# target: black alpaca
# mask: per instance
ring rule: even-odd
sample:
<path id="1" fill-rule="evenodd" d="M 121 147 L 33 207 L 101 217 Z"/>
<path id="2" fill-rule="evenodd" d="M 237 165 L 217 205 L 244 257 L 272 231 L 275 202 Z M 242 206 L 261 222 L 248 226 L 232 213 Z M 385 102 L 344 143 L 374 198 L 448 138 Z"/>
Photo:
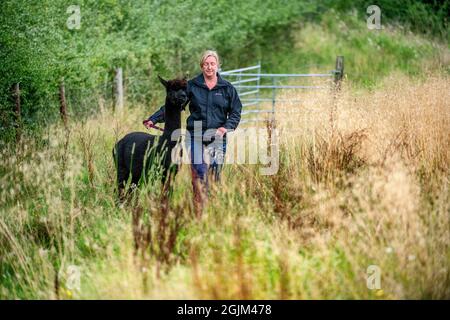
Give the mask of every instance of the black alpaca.
<path id="1" fill-rule="evenodd" d="M 117 179 L 119 196 L 119 200 L 123 202 L 125 195 L 125 188 L 131 174 L 131 185 L 139 185 L 141 178 L 145 180 L 148 169 L 155 166 L 162 166 L 162 180 L 164 184 L 164 193 L 168 190 L 172 178 L 176 173 L 178 169 L 177 165 L 173 164 L 171 156 L 172 150 L 176 145 L 178 139 L 172 136 L 173 132 L 181 128 L 181 112 L 184 108 L 188 100 L 187 93 L 187 81 L 177 79 L 167 81 L 159 77 L 160 82 L 165 86 L 166 90 L 165 113 L 165 128 L 162 136 L 156 136 L 141 132 L 133 132 L 128 134 L 117 142 L 113 150 L 113 155 L 117 170 Z"/>

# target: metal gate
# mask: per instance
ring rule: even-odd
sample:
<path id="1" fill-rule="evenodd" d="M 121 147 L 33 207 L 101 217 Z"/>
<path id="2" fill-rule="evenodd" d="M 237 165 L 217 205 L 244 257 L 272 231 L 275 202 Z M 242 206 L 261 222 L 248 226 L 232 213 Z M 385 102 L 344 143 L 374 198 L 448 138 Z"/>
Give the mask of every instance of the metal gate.
<path id="1" fill-rule="evenodd" d="M 277 98 L 277 90 L 282 89 L 295 89 L 318 90 L 329 89 L 333 86 L 338 86 L 343 76 L 344 69 L 343 56 L 338 56 L 336 60 L 336 68 L 326 73 L 306 74 L 283 74 L 261 73 L 261 64 L 238 69 L 223 71 L 219 72 L 221 76 L 231 82 L 237 90 L 243 106 L 241 124 L 252 122 L 259 122 L 274 119 L 276 110 L 276 103 L 284 102 L 301 102 L 301 100 L 289 99 L 281 99 Z M 280 84 L 282 79 L 298 79 L 301 78 L 320 78 L 325 80 L 323 84 L 319 85 L 286 85 Z M 269 103 L 272 108 L 262 108 L 263 103 Z M 265 114 L 269 115 L 264 118 L 260 116 Z"/>

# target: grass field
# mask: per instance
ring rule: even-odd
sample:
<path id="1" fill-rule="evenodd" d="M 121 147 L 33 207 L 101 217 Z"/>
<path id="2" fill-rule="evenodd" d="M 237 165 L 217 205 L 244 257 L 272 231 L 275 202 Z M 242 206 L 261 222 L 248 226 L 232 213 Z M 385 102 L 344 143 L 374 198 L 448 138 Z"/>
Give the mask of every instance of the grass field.
<path id="1" fill-rule="evenodd" d="M 140 121 L 149 113 L 139 106 L 122 115 L 100 114 L 83 122 L 71 122 L 67 132 L 62 125 L 50 127 L 44 139 L 25 137 L 16 149 L 3 148 L 0 161 L 0 298 L 84 299 L 88 298 L 213 299 L 361 299 L 450 298 L 450 203 L 449 180 L 450 148 L 450 78 L 444 73 L 430 73 L 417 80 L 401 74 L 389 75 L 376 89 L 368 90 L 345 83 L 340 93 L 283 93 L 286 98 L 304 99 L 304 103 L 290 106 L 289 113 L 278 113 L 277 118 L 279 145 L 279 172 L 274 175 L 260 175 L 260 165 L 230 165 L 225 167 L 222 182 L 213 188 L 206 211 L 200 220 L 194 217 L 188 166 L 184 165 L 177 179 L 168 217 L 161 217 L 157 185 L 142 187 L 137 203 L 120 208 L 115 205 L 115 172 L 111 151 L 116 139 L 133 130 L 144 131 Z M 367 268 L 372 265 L 378 266 L 381 273 L 381 289 L 371 290 L 367 287 Z M 81 275 L 79 288 L 70 283 L 73 268 Z"/>
<path id="2" fill-rule="evenodd" d="M 34 9 L 34 3 L 17 12 L 11 0 L 5 26 L 22 36 L 14 39 L 4 32 L 8 50 L 14 53 L 5 64 L 5 83 L 23 80 L 23 137 L 17 145 L 9 100 L 1 114 L 0 175 L 0 299 L 450 299 L 450 53 L 447 35 L 413 33 L 398 21 L 385 19 L 390 7 L 383 5 L 382 30 L 368 30 L 364 7 L 351 10 L 328 9 L 315 18 L 299 18 L 287 28 L 276 23 L 290 7 L 274 7 L 273 11 L 261 10 L 268 16 L 247 18 L 245 25 L 231 30 L 227 16 L 186 27 L 184 14 L 199 15 L 194 9 L 203 4 L 193 1 L 192 6 L 167 8 L 152 12 L 162 23 L 141 14 L 151 3 L 138 2 L 124 6 L 114 2 L 88 7 L 100 15 L 83 15 L 83 26 L 96 25 L 97 34 L 87 27 L 70 50 L 60 37 L 73 35 L 52 27 L 51 11 Z M 345 57 L 345 76 L 341 91 L 277 91 L 278 98 L 299 101 L 277 105 L 274 138 L 277 144 L 278 171 L 273 175 L 261 174 L 265 164 L 226 164 L 221 182 L 213 187 L 202 219 L 195 218 L 189 165 L 183 165 L 177 177 L 168 215 L 160 208 L 160 184 L 145 185 L 137 191 L 133 202 L 121 207 L 116 205 L 116 175 L 112 155 L 113 144 L 129 131 L 147 131 L 141 123 L 163 102 L 162 89 L 152 85 L 158 71 L 168 78 L 197 64 L 189 59 L 209 40 L 220 41 L 225 71 L 262 61 L 262 72 L 323 73 L 332 71 L 337 54 Z M 115 115 L 105 107 L 94 116 L 83 118 L 82 114 L 95 114 L 97 94 L 111 93 L 89 91 L 90 80 L 107 78 L 106 69 L 116 64 L 124 66 L 125 79 L 142 74 L 144 82 L 126 86 L 127 112 Z M 46 79 L 47 72 L 55 78 L 66 64 L 72 80 L 87 80 L 79 83 L 88 94 L 69 101 L 69 127 L 58 124 L 45 126 L 57 111 L 57 88 Z M 411 22 L 446 27 L 417 4 L 398 8 L 398 14 Z M 163 11 L 178 22 L 167 34 L 178 34 L 167 40 L 159 32 L 171 26 Z M 150 106 L 132 102 L 138 97 L 151 94 Z M 130 28 L 121 28 L 122 14 L 129 14 Z M 210 16 L 226 4 L 218 1 L 218 7 L 208 6 Z M 380 276 L 379 288 L 372 283 L 374 269 Z M 28 81 L 42 89 L 39 93 L 27 89 Z M 231 18 L 241 20 L 234 12 L 245 5 L 226 12 Z M 201 38 L 198 33 L 210 27 L 212 33 Z M 59 5 L 52 5 L 52 12 L 59 12 Z M 54 51 L 62 55 L 53 62 Z M 162 42 L 150 42 L 155 35 Z M 227 156 L 235 146 L 230 142 Z M 67 93 L 73 87 L 67 80 Z M 1 100 L 9 99 L 9 90 Z M 42 31 L 39 39 L 34 30 Z"/>

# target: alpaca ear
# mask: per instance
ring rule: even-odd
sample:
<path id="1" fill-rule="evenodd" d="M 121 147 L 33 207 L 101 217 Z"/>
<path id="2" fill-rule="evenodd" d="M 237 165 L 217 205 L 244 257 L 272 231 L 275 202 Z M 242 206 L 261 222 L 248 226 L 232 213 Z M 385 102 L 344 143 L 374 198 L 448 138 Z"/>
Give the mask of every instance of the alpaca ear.
<path id="1" fill-rule="evenodd" d="M 160 81 L 163 85 L 166 89 L 167 88 L 168 82 L 158 75 L 158 77 Z"/>

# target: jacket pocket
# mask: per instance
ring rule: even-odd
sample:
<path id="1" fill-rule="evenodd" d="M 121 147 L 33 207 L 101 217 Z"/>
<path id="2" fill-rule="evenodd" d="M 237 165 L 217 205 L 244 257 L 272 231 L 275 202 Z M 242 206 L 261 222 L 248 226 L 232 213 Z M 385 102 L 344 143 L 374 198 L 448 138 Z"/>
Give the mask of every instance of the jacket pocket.
<path id="1" fill-rule="evenodd" d="M 217 91 L 213 93 L 213 104 L 215 107 L 219 107 L 224 111 L 226 111 L 228 108 L 228 102 L 227 98 L 224 93 L 220 91 Z"/>

